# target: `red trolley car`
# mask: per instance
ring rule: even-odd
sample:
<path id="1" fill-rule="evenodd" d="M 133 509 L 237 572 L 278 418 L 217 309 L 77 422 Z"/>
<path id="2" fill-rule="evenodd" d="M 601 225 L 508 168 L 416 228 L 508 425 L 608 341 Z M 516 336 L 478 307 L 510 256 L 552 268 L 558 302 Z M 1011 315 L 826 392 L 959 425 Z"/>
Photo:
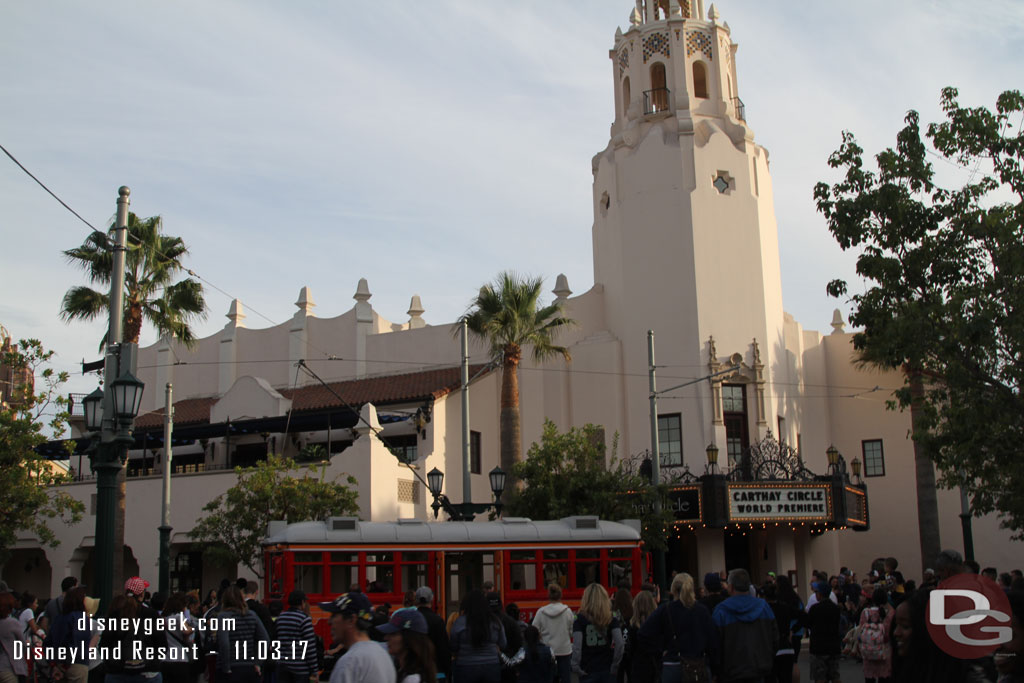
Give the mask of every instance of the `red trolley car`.
<path id="1" fill-rule="evenodd" d="M 328 601 L 358 585 L 376 605 L 386 604 L 400 608 L 405 593 L 427 584 L 435 594 L 434 609 L 445 616 L 456 610 L 463 595 L 490 580 L 501 594 L 503 603 L 515 602 L 529 621 L 537 608 L 547 603 L 547 585 L 555 581 L 563 587 L 563 601 L 576 609 L 586 585 L 597 581 L 610 589 L 625 580 L 636 594 L 645 575 L 646 559 L 642 551 L 638 521 L 610 522 L 586 515 L 552 521 L 534 521 L 524 518 L 506 518 L 492 522 L 426 522 L 419 520 L 401 520 L 397 522 L 366 522 L 353 518 L 331 518 L 326 521 L 294 523 L 272 522 L 264 543 L 267 600 L 284 599 L 293 588 L 305 591 L 312 606 L 317 632 L 327 636 L 326 614 L 314 606 L 320 601 Z"/>

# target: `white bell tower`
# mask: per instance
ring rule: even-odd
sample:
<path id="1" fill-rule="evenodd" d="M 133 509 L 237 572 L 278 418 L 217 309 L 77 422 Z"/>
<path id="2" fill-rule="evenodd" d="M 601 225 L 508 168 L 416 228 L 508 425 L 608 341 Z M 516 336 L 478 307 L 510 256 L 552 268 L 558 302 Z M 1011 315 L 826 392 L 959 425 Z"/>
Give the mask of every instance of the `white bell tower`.
<path id="1" fill-rule="evenodd" d="M 712 3 L 705 14 L 702 0 L 638 0 L 627 31 L 617 30 L 610 55 L 616 112 L 607 147 L 593 159 L 593 235 L 595 283 L 604 289 L 608 329 L 623 343 L 627 374 L 646 374 L 646 329 L 655 330 L 657 365 L 675 365 L 674 376 L 699 377 L 734 362 L 738 373 L 724 382 L 744 384 L 750 443 L 783 422 L 780 393 L 770 386 L 788 361 L 785 346 L 778 241 L 767 152 L 755 142 L 740 96 L 731 31 Z M 726 451 L 720 397 L 706 383 L 682 392 L 691 399 L 678 404 L 682 415 L 684 456 L 691 468 L 701 465 L 704 447 L 713 440 Z M 630 428 L 642 433 L 648 417 L 636 409 L 629 415 Z M 640 389 L 630 391 L 630 403 L 642 401 Z"/>

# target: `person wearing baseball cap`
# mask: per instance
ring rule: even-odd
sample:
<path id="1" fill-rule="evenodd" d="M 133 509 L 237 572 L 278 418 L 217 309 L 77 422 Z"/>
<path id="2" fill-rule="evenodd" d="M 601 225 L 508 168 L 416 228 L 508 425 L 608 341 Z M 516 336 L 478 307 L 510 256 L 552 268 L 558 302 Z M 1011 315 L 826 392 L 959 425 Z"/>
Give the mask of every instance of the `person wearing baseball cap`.
<path id="1" fill-rule="evenodd" d="M 146 589 L 150 586 L 149 582 L 137 576 L 127 579 L 124 585 L 125 594 L 134 597 L 138 602 L 142 602 Z"/>
<path id="2" fill-rule="evenodd" d="M 424 618 L 428 629 L 427 634 L 433 645 L 437 673 L 439 678 L 451 679 L 451 658 L 450 643 L 446 625 L 444 618 L 433 611 L 432 606 L 434 599 L 434 594 L 430 586 L 422 585 L 415 592 L 414 596 L 416 608 Z"/>
<path id="3" fill-rule="evenodd" d="M 428 635 L 428 625 L 423 615 L 413 607 L 395 611 L 388 623 L 378 626 L 376 630 L 386 637 L 388 652 L 395 658 L 398 668 L 397 679 L 399 683 L 420 683 L 436 680 L 437 671 Z"/>
<path id="4" fill-rule="evenodd" d="M 320 608 L 331 614 L 330 622 L 332 638 L 346 647 L 347 651 L 338 661 L 331 673 L 330 683 L 396 683 L 396 670 L 389 655 L 381 645 L 370 640 L 368 632 L 373 623 L 372 605 L 367 597 L 358 591 L 340 595 L 335 601 L 319 603 Z"/>

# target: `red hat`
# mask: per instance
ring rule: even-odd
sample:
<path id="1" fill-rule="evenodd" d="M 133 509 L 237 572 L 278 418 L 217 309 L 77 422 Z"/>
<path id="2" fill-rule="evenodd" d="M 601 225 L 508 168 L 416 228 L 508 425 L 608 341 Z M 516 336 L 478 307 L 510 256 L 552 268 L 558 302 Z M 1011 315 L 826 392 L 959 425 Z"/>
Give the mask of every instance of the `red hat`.
<path id="1" fill-rule="evenodd" d="M 146 589 L 150 586 L 149 582 L 137 576 L 135 576 L 128 579 L 125 584 L 124 588 L 127 593 L 131 593 L 135 595 L 143 595 Z"/>

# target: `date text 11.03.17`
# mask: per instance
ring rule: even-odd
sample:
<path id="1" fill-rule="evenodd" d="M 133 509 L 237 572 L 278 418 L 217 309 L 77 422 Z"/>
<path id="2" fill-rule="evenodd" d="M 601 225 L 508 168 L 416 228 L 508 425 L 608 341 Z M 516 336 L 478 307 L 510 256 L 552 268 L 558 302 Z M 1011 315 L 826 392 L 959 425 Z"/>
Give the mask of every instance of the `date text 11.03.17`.
<path id="1" fill-rule="evenodd" d="M 233 643 L 235 661 L 253 661 L 257 662 L 272 661 L 304 661 L 309 647 L 308 641 L 297 642 L 293 641 L 283 643 L 277 640 L 259 641 L 253 644 L 246 641 L 237 641 Z"/>

